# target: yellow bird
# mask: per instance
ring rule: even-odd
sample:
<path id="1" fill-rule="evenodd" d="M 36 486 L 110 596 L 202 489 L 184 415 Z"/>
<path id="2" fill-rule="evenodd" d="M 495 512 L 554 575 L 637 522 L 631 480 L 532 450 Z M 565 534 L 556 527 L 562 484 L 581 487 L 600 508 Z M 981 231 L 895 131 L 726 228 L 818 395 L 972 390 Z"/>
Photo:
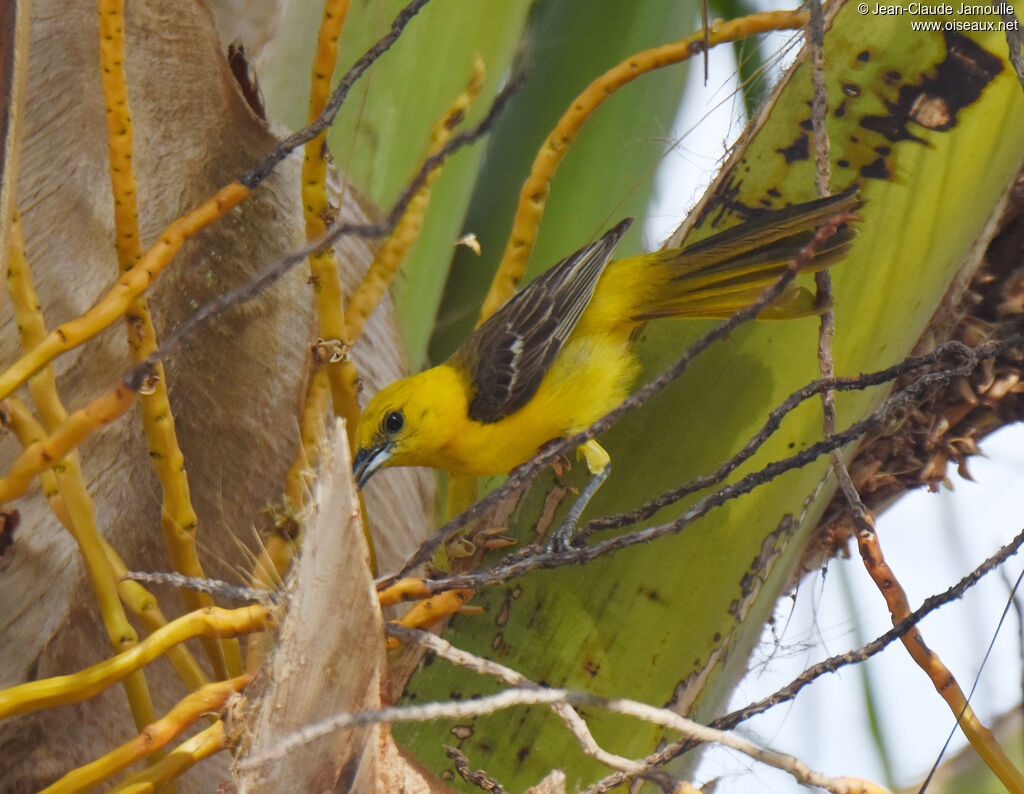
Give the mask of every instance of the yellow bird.
<path id="1" fill-rule="evenodd" d="M 611 261 L 611 254 L 633 221 L 629 218 L 532 281 L 479 327 L 444 363 L 386 386 L 370 400 L 357 426 L 353 476 L 361 487 L 380 468 L 395 466 L 427 466 L 469 476 L 501 474 L 530 459 L 546 442 L 581 432 L 627 397 L 640 368 L 631 348 L 636 329 L 651 319 L 670 317 L 723 318 L 749 305 L 779 277 L 820 225 L 838 213 L 855 211 L 860 203 L 854 188 L 836 196 L 768 212 L 693 245 Z M 794 284 L 759 316 L 781 319 L 816 313 L 814 295 Z M 820 249 L 805 269 L 818 271 L 845 255 L 854 231 L 844 225 Z M 589 442 L 578 450 L 594 474 L 604 470 L 609 458 L 597 442 Z"/>

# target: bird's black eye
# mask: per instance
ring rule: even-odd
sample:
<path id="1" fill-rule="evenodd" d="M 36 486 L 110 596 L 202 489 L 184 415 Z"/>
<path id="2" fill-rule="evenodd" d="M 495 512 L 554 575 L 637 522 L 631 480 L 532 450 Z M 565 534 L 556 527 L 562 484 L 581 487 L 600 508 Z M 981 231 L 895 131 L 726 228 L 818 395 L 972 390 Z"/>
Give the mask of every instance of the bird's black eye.
<path id="1" fill-rule="evenodd" d="M 396 434 L 401 431 L 404 425 L 404 414 L 400 411 L 392 411 L 385 416 L 382 425 L 383 430 L 390 435 Z"/>

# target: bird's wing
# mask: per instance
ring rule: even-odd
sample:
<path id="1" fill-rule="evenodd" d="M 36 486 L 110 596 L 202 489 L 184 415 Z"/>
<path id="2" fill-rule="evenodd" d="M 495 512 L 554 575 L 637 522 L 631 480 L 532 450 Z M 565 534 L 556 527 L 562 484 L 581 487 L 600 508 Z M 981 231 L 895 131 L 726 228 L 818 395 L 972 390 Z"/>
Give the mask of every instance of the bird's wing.
<path id="1" fill-rule="evenodd" d="M 598 241 L 582 248 L 540 276 L 509 300 L 465 341 L 451 357 L 452 363 L 467 373 L 472 393 L 468 416 L 477 422 L 489 423 L 496 422 L 521 408 L 536 392 L 544 376 L 592 298 L 596 284 L 616 247 L 632 223 L 628 217 L 610 230 Z"/>

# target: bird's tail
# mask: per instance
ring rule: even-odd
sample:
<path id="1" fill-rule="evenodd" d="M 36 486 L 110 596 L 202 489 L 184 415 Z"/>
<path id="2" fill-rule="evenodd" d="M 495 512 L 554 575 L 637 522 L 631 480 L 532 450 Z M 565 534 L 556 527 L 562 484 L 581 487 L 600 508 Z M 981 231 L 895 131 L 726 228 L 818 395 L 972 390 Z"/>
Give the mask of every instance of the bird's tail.
<path id="1" fill-rule="evenodd" d="M 648 290 L 632 319 L 640 322 L 663 317 L 725 318 L 753 303 L 763 291 L 780 277 L 788 265 L 810 241 L 819 227 L 837 214 L 855 212 L 862 204 L 856 186 L 838 195 L 769 212 L 709 238 L 683 248 L 666 250 L 656 254 L 662 266 L 656 290 Z M 792 283 L 787 290 L 759 315 L 764 319 L 785 319 L 819 313 L 828 307 L 818 307 L 814 294 Z M 823 269 L 845 256 L 855 233 L 847 223 L 821 245 L 802 271 L 815 272 Z"/>

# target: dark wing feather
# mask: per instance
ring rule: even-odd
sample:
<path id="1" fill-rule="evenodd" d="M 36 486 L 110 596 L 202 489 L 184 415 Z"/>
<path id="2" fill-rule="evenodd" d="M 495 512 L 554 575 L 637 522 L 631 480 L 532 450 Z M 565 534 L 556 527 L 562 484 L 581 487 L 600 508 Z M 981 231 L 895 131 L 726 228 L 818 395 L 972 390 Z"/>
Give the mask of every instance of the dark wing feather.
<path id="1" fill-rule="evenodd" d="M 593 295 L 596 284 L 616 247 L 632 223 L 632 218 L 621 222 L 596 242 L 584 247 L 543 274 L 510 299 L 455 351 L 450 361 L 469 375 L 472 393 L 468 416 L 477 422 L 490 423 L 498 421 L 519 409 L 532 398 L 563 344 L 571 334 Z"/>

